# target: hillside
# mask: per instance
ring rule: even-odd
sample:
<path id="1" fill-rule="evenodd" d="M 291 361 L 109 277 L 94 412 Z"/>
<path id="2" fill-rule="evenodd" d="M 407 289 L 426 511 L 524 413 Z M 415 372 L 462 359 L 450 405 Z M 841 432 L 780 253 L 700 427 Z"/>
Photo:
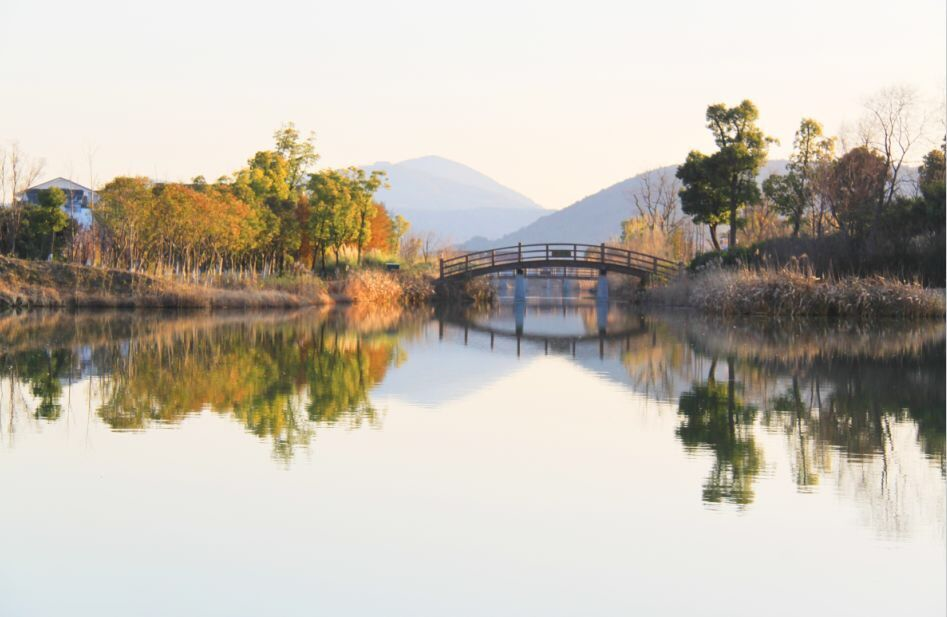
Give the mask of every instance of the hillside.
<path id="1" fill-rule="evenodd" d="M 396 163 L 380 162 L 364 166 L 367 171 L 381 170 L 388 174 L 390 188 L 380 190 L 375 196 L 392 211 L 407 218 L 412 223 L 412 232 L 423 234 L 431 232 L 445 240 L 461 243 L 474 236 L 497 237 L 529 224 L 548 212 L 527 197 L 499 183 L 482 173 L 465 165 L 437 156 L 428 156 Z"/>
<path id="2" fill-rule="evenodd" d="M 636 214 L 631 196 L 640 189 L 646 176 L 663 173 L 673 178 L 677 165 L 652 170 L 616 183 L 561 210 L 549 214 L 515 231 L 492 241 L 477 238 L 465 244 L 463 248 L 474 250 L 496 246 L 505 246 L 518 243 L 571 242 L 595 244 L 606 241 L 619 235 L 622 221 Z M 785 161 L 776 160 L 768 162 L 759 177 L 763 178 L 785 167 Z"/>

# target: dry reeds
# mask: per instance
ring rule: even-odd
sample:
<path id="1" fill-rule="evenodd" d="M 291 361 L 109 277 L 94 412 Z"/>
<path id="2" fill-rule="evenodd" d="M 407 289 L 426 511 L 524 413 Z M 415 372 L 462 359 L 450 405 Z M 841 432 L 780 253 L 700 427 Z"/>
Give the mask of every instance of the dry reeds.
<path id="1" fill-rule="evenodd" d="M 780 268 L 762 268 L 744 267 L 733 269 L 713 268 L 673 281 L 665 287 L 649 290 L 644 298 L 646 302 L 665 305 L 690 307 L 710 313 L 729 315 L 765 314 L 770 315 L 888 317 L 943 317 L 945 313 L 944 291 L 924 287 L 915 282 L 908 282 L 878 275 L 869 276 L 817 277 L 806 268 L 794 263 Z"/>
<path id="2" fill-rule="evenodd" d="M 116 270 L 57 263 L 38 262 L 0 257 L 0 306 L 59 307 L 66 306 L 140 308 L 240 308 L 295 307 L 331 303 L 324 283 L 315 277 L 307 276 L 283 279 L 266 279 L 230 288 L 206 286 Z"/>

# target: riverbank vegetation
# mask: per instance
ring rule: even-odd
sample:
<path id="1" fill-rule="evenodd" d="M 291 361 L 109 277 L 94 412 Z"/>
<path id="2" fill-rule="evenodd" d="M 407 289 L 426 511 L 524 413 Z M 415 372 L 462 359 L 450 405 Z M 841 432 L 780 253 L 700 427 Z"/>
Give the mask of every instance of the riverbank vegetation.
<path id="1" fill-rule="evenodd" d="M 805 267 L 792 265 L 781 267 L 710 268 L 694 275 L 683 276 L 665 286 L 646 290 L 638 299 L 646 304 L 693 308 L 703 312 L 730 315 L 755 315 L 878 317 L 943 317 L 946 312 L 943 289 L 927 288 L 916 282 L 907 282 L 879 275 L 819 277 Z"/>
<path id="2" fill-rule="evenodd" d="M 291 122 L 275 132 L 273 149 L 256 152 L 242 168 L 211 183 L 198 175 L 190 183 L 158 182 L 142 177 L 116 177 L 99 190 L 90 225 L 81 226 L 61 212 L 65 197 L 60 189 L 43 190 L 38 203 L 29 203 L 23 198 L 24 178 L 36 178 L 37 166 L 28 166 L 20 153 L 3 169 L 13 187 L 13 205 L 0 210 L 0 245 L 9 257 L 58 260 L 196 282 L 210 276 L 230 275 L 248 278 L 318 270 L 322 274 L 362 264 L 369 255 L 377 261 L 396 259 L 409 222 L 389 212 L 373 195 L 386 181 L 384 174 L 355 168 L 314 170 L 318 158 L 313 137 L 303 138 Z"/>
<path id="3" fill-rule="evenodd" d="M 360 303 L 413 307 L 434 298 L 434 277 L 422 267 L 391 272 L 371 267 L 353 269 L 334 278 L 323 279 L 311 273 L 288 273 L 276 276 L 245 277 L 231 274 L 203 278 L 197 282 L 111 268 L 99 268 L 73 264 L 16 259 L 0 256 L 0 307 L 119 307 L 160 308 L 234 308 L 293 307 Z"/>
<path id="4" fill-rule="evenodd" d="M 777 269 L 802 261 L 816 276 L 828 281 L 849 280 L 851 276 L 917 281 L 932 288 L 945 286 L 945 143 L 943 134 L 932 126 L 918 96 L 908 88 L 889 88 L 867 100 L 863 118 L 840 136 L 828 136 L 818 120 L 803 118 L 794 136 L 792 152 L 784 165 L 766 167 L 770 147 L 777 142 L 758 126 L 759 112 L 750 100 L 733 107 L 718 104 L 707 107 L 706 120 L 717 148 L 712 154 L 692 150 L 673 178 L 655 173 L 630 197 L 636 214 L 622 224 L 622 244 L 688 264 L 692 273 L 705 267 Z M 726 229 L 726 238 L 718 238 L 719 229 Z M 712 250 L 702 253 L 706 239 Z"/>
<path id="5" fill-rule="evenodd" d="M 314 276 L 289 276 L 248 279 L 221 279 L 212 284 L 208 282 L 200 283 L 116 269 L 91 267 L 73 264 L 15 259 L 0 256 L 0 307 L 74 307 L 211 308 L 290 307 L 333 303 L 328 284 Z"/>
<path id="6" fill-rule="evenodd" d="M 7 256 L 0 264 L 0 305 L 65 306 L 173 306 L 177 307 L 292 306 L 338 302 L 418 303 L 432 297 L 431 260 L 436 258 L 418 238 L 408 236 L 409 223 L 375 200 L 374 193 L 387 182 L 384 174 L 355 168 L 314 170 L 318 160 L 313 137 L 303 138 L 291 122 L 275 132 L 273 149 L 256 152 L 244 167 L 211 183 L 200 175 L 188 183 L 158 182 L 142 177 L 118 177 L 105 184 L 92 205 L 92 224 L 81 226 L 62 211 L 67 196 L 57 187 L 40 192 L 38 203 L 27 202 L 22 191 L 36 178 L 42 165 L 30 161 L 14 146 L 12 158 L 2 157 L 0 185 L 13 187 L 12 206 L 0 209 L 0 247 Z M 386 273 L 386 265 L 395 262 L 401 270 Z"/>

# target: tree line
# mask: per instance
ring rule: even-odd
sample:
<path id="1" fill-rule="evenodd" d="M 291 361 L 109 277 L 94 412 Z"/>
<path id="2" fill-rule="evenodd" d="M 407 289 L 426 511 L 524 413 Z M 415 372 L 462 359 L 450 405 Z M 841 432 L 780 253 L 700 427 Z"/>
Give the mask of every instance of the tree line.
<path id="1" fill-rule="evenodd" d="M 211 183 L 200 175 L 188 183 L 158 183 L 143 177 L 116 177 L 100 190 L 93 208 L 93 226 L 80 230 L 61 210 L 66 196 L 56 188 L 45 192 L 37 204 L 24 203 L 16 194 L 24 189 L 23 182 L 15 183 L 13 205 L 0 211 L 0 231 L 6 253 L 27 258 L 59 257 L 96 265 L 162 274 L 188 275 L 231 272 L 269 274 L 338 267 L 346 253 L 354 254 L 354 261 L 360 264 L 368 252 L 395 255 L 409 224 L 403 217 L 391 214 L 373 195 L 387 182 L 383 172 L 367 173 L 359 168 L 313 170 L 319 158 L 312 135 L 304 138 L 291 122 L 274 133 L 274 148 L 255 153 L 244 167 Z"/>
<path id="2" fill-rule="evenodd" d="M 727 247 L 731 253 L 742 239 L 751 243 L 779 238 L 811 240 L 807 243 L 783 244 L 812 249 L 831 245 L 841 261 L 873 260 L 898 265 L 908 270 L 931 265 L 936 272 L 932 277 L 943 279 L 945 212 L 945 156 L 947 139 L 924 155 L 920 166 L 911 168 L 926 133 L 915 94 L 907 88 L 887 89 L 868 101 L 866 115 L 853 134 L 841 139 L 827 136 L 818 120 L 803 118 L 794 136 L 793 149 L 784 170 L 759 181 L 772 144 L 779 143 L 758 126 L 759 109 L 748 99 L 733 107 L 717 104 L 707 107 L 706 120 L 718 150 L 710 154 L 692 150 L 677 171 L 681 209 L 697 225 L 706 226 L 713 249 L 721 250 L 718 226 L 728 227 Z"/>
<path id="3" fill-rule="evenodd" d="M 890 272 L 942 285 L 944 279 L 945 177 L 945 152 L 947 137 L 941 133 L 939 145 L 920 157 L 930 133 L 916 95 L 907 88 L 886 89 L 868 101 L 864 118 L 841 137 L 828 136 L 817 119 L 803 118 L 794 136 L 792 152 L 784 166 L 768 165 L 770 147 L 779 142 L 758 127 L 759 111 L 750 100 L 731 107 L 719 103 L 708 107 L 705 117 L 717 147 L 715 152 L 691 151 L 676 171 L 655 170 L 644 175 L 628 197 L 633 207 L 632 216 L 621 223 L 621 242 L 640 250 L 697 265 L 722 258 L 725 264 L 765 259 L 777 263 L 803 258 L 818 270 L 857 273 Z M 700 254 L 708 244 L 714 250 Z"/>

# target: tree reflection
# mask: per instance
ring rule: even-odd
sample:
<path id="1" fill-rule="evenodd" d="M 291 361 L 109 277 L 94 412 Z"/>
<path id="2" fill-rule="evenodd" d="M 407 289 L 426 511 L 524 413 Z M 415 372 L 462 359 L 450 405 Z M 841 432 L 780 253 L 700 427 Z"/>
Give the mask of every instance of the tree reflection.
<path id="1" fill-rule="evenodd" d="M 209 335 L 183 336 L 170 346 L 157 342 L 138 344 L 108 379 L 108 395 L 99 412 L 103 420 L 115 429 L 141 429 L 151 421 L 174 422 L 205 407 L 220 413 L 229 413 L 242 422 L 248 431 L 260 437 L 272 438 L 277 456 L 288 458 L 296 445 L 308 444 L 313 434 L 312 422 L 330 424 L 344 421 L 352 426 L 376 422 L 377 414 L 369 399 L 369 390 L 379 383 L 396 354 L 396 337 L 363 337 L 321 324 L 316 327 L 281 328 L 258 331 L 238 327 Z"/>
<path id="2" fill-rule="evenodd" d="M 69 374 L 74 364 L 74 358 L 71 350 L 61 349 L 34 349 L 2 356 L 3 373 L 15 375 L 29 386 L 31 394 L 39 400 L 33 412 L 35 418 L 50 420 L 57 420 L 63 411 L 60 402 L 62 390 L 61 380 Z"/>
<path id="3" fill-rule="evenodd" d="M 344 423 L 351 427 L 378 422 L 378 414 L 369 397 L 370 390 L 383 379 L 390 365 L 401 357 L 399 336 L 388 331 L 380 333 L 349 328 L 344 316 L 307 315 L 274 323 L 253 321 L 212 321 L 199 327 L 168 320 L 166 326 L 127 340 L 97 341 L 95 348 L 85 348 L 90 372 L 101 400 L 96 413 L 112 430 L 142 430 L 154 424 L 174 424 L 203 409 L 230 416 L 242 423 L 248 432 L 272 441 L 276 458 L 289 459 L 297 447 L 311 442 L 316 425 Z M 25 383 L 39 400 L 32 414 L 52 421 L 60 416 L 63 381 L 76 368 L 76 351 L 68 347 L 52 350 L 30 348 L 0 355 L 3 375 L 12 377 L 11 383 Z"/>
<path id="4" fill-rule="evenodd" d="M 785 436 L 785 454 L 773 439 L 765 439 L 767 461 L 780 466 L 787 456 L 795 486 L 806 493 L 828 483 L 871 506 L 870 516 L 886 529 L 905 530 L 911 521 L 905 514 L 906 483 L 921 474 L 945 474 L 945 352 L 943 323 L 887 323 L 884 327 L 851 323 L 750 321 L 720 322 L 690 315 L 649 317 L 623 315 L 621 324 L 635 323 L 637 330 L 610 346 L 615 378 L 647 397 L 678 404 L 677 436 L 686 451 L 712 453 L 714 461 L 701 489 L 704 502 L 750 505 L 764 467 L 763 432 Z M 235 420 L 250 433 L 271 443 L 275 456 L 286 461 L 311 442 L 320 425 L 355 427 L 379 422 L 380 414 L 371 399 L 371 391 L 404 356 L 400 341 L 420 333 L 428 314 L 372 313 L 363 307 L 354 312 L 178 314 L 118 313 L 99 315 L 61 313 L 0 317 L 0 415 L 16 406 L 29 421 L 56 421 L 64 415 L 63 387 L 78 380 L 89 386 L 90 410 L 113 430 L 142 430 L 155 425 L 176 423 L 205 410 Z M 944 511 L 918 499 L 917 512 Z"/>
<path id="5" fill-rule="evenodd" d="M 738 395 L 741 386 L 735 382 L 733 357 L 727 359 L 727 381 L 723 384 L 717 382 L 715 373 L 718 359 L 714 357 L 705 383 L 694 383 L 690 390 L 682 394 L 679 401 L 679 413 L 685 418 L 676 433 L 689 452 L 708 447 L 714 454 L 715 462 L 710 474 L 703 487 L 703 501 L 714 503 L 727 502 L 742 505 L 751 504 L 754 498 L 753 484 L 763 465 L 763 455 L 752 434 L 752 427 L 756 414 L 754 406 L 746 405 Z"/>

